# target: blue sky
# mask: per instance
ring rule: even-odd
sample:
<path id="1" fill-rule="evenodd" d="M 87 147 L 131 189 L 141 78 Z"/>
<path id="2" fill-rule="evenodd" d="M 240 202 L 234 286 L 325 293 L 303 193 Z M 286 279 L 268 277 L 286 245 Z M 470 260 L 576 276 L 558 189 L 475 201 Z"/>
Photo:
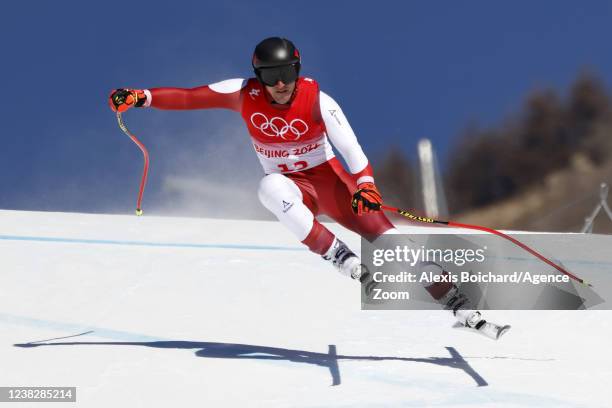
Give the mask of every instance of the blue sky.
<path id="1" fill-rule="evenodd" d="M 453 141 L 469 123 L 492 124 L 517 111 L 524 97 L 535 88 L 552 87 L 564 91 L 580 71 L 588 68 L 602 76 L 609 87 L 612 80 L 612 57 L 609 41 L 612 36 L 612 2 L 597 1 L 581 2 L 572 1 L 362 2 L 353 1 L 317 2 L 121 2 L 23 1 L 4 4 L 0 19 L 2 97 L 1 104 L 0 208 L 42 210 L 129 213 L 133 211 L 142 163 L 139 150 L 119 130 L 106 101 L 110 90 L 117 87 L 196 86 L 228 78 L 251 76 L 250 56 L 257 41 L 277 34 L 292 39 L 301 50 L 304 74 L 315 78 L 342 106 L 369 157 L 382 154 L 390 145 L 400 145 L 411 155 L 419 137 L 431 137 L 442 159 L 453 152 Z M 262 213 L 254 192 L 262 174 L 238 114 L 220 111 L 166 112 L 151 110 L 134 110 L 124 115 L 128 126 L 147 144 L 152 157 L 150 181 L 145 194 L 144 211 L 182 215 L 216 216 L 230 211 L 237 217 Z"/>

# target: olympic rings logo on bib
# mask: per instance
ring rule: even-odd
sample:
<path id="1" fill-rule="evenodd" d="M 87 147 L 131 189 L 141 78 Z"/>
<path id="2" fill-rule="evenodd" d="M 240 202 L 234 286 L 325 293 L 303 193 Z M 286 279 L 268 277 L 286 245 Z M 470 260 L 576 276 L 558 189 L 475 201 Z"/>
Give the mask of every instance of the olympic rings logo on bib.
<path id="1" fill-rule="evenodd" d="M 288 140 L 295 141 L 308 132 L 309 128 L 307 124 L 302 120 L 297 118 L 292 120 L 288 123 L 284 118 L 276 117 L 269 119 L 262 113 L 256 112 L 251 115 L 250 119 L 253 126 L 267 136 L 272 137 L 279 137 L 284 140 Z"/>

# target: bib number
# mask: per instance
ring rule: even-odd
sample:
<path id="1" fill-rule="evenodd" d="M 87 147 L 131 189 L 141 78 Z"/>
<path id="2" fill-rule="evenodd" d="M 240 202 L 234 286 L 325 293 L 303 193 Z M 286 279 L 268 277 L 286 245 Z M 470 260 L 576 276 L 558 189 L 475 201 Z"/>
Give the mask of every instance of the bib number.
<path id="1" fill-rule="evenodd" d="M 291 167 L 291 168 L 286 164 L 279 164 L 278 166 L 281 170 L 282 173 L 298 171 L 302 170 L 308 167 L 308 163 L 305 161 L 298 161 L 294 163 L 293 163 Z"/>

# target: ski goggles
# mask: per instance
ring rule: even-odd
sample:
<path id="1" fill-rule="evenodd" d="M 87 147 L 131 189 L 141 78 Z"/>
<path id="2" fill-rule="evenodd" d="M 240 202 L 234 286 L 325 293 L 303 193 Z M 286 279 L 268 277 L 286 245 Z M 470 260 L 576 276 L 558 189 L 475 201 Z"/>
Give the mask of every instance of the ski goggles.
<path id="1" fill-rule="evenodd" d="M 289 84 L 295 82 L 298 77 L 298 69 L 295 63 L 290 65 L 286 65 L 274 67 L 269 67 L 256 69 L 256 73 L 259 80 L 263 83 L 268 86 L 274 86 L 280 81 L 285 84 Z"/>

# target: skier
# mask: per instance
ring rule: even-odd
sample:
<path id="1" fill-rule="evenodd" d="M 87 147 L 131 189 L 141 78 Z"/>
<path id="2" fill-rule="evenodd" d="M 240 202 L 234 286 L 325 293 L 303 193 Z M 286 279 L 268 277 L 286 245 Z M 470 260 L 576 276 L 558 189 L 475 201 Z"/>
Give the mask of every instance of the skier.
<path id="1" fill-rule="evenodd" d="M 398 232 L 381 210 L 382 198 L 374 180 L 372 168 L 341 108 L 330 96 L 320 90 L 316 80 L 299 76 L 301 65 L 300 53 L 291 41 L 276 36 L 262 41 L 256 46 L 252 59 L 255 78 L 228 80 L 190 89 L 179 88 L 117 89 L 111 93 L 109 104 L 114 111 L 123 112 L 132 107 L 149 107 L 172 110 L 224 108 L 240 113 L 251 136 L 254 149 L 265 173 L 259 184 L 258 195 L 261 203 L 309 249 L 334 265 L 342 274 L 359 281 L 369 288 L 375 285 L 370 274 L 354 252 L 316 219 L 318 215 L 325 214 L 348 229 L 371 241 L 384 234 Z M 479 312 L 467 309 L 468 302 L 455 285 L 434 284 L 426 289 L 443 304 L 454 312 L 460 323 L 469 327 L 475 327 L 483 322 Z M 348 167 L 347 172 L 333 153 L 331 143 L 340 152 Z"/>

